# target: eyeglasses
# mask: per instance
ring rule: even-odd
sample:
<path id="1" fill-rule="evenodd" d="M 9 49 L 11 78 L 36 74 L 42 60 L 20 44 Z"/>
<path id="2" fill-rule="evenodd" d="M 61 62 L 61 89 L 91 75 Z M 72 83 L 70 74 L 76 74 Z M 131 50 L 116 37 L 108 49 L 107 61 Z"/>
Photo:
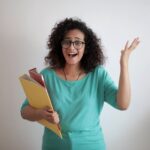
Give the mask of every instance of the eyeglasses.
<path id="1" fill-rule="evenodd" d="M 72 43 L 74 47 L 76 49 L 81 49 L 85 43 L 85 42 L 77 40 L 75 41 L 67 40 L 63 40 L 61 43 L 62 47 L 66 49 L 70 47 Z"/>

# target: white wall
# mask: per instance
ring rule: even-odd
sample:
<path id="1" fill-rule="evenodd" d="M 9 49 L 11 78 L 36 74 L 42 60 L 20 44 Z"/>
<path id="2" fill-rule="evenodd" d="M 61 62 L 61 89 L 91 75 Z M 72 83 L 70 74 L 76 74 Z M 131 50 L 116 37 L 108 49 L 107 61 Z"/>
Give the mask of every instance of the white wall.
<path id="1" fill-rule="evenodd" d="M 118 111 L 106 104 L 101 117 L 101 121 L 105 135 L 108 150 L 146 150 L 150 149 L 150 98 L 149 94 L 150 84 L 149 78 L 150 74 L 149 68 L 150 64 L 150 46 L 149 42 L 150 30 L 149 31 L 150 23 L 150 1 L 146 0 L 128 0 L 124 1 L 118 0 L 111 1 L 105 0 L 94 0 L 90 1 L 84 0 L 83 1 L 77 0 L 27 0 L 0 0 L 0 84 L 0 150 L 6 150 L 10 149 L 15 150 L 40 150 L 43 127 L 42 127 L 36 123 L 32 123 L 21 119 L 19 111 L 25 96 L 19 82 L 18 77 L 34 66 L 41 70 L 44 66 L 43 58 L 47 53 L 46 42 L 51 29 L 56 22 L 66 17 L 71 17 L 76 16 L 82 19 L 93 29 L 102 40 L 108 58 L 106 67 L 111 74 L 113 79 L 118 83 L 119 69 L 119 63 L 120 51 L 127 39 L 132 40 L 134 37 L 139 36 L 141 40 L 141 44 L 132 55 L 130 61 L 130 75 L 132 86 L 132 101 L 130 107 L 127 111 Z"/>

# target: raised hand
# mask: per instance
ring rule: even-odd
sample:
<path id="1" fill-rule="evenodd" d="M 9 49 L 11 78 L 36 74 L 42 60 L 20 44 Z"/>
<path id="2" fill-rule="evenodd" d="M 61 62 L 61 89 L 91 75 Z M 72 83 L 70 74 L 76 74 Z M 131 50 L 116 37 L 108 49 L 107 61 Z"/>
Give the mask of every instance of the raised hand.
<path id="1" fill-rule="evenodd" d="M 131 53 L 138 45 L 140 42 L 138 37 L 134 39 L 130 45 L 129 46 L 129 41 L 127 41 L 124 48 L 121 52 L 121 56 L 120 63 L 122 65 L 128 65 L 128 60 Z"/>
<path id="2" fill-rule="evenodd" d="M 120 66 L 120 70 L 119 85 L 117 96 L 117 103 L 120 109 L 125 110 L 127 109 L 130 103 L 131 95 L 131 90 L 129 77 L 128 64 L 128 60 L 131 53 L 138 45 L 140 43 L 139 38 L 135 38 L 129 46 L 129 42 L 127 41 L 124 48 L 121 52 Z"/>

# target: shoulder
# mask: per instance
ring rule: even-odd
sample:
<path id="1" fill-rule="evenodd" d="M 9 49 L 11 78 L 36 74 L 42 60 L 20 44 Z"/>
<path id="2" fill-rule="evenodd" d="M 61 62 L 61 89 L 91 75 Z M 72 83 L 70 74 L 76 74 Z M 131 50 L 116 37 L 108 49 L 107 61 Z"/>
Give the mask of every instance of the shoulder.
<path id="1" fill-rule="evenodd" d="M 102 65 L 99 65 L 93 70 L 92 75 L 97 78 L 97 80 L 101 81 L 99 82 L 105 81 L 110 79 L 110 76 L 106 68 Z"/>
<path id="2" fill-rule="evenodd" d="M 111 76 L 107 70 L 104 66 L 98 66 L 94 69 L 95 75 L 95 76 L 100 83 L 104 85 L 107 85 L 114 84 L 114 82 L 112 78 L 111 77 Z"/>
<path id="3" fill-rule="evenodd" d="M 93 71 L 95 74 L 103 75 L 107 74 L 107 72 L 106 68 L 102 65 L 98 65 L 98 67 L 97 65 Z"/>
<path id="4" fill-rule="evenodd" d="M 49 67 L 47 67 L 43 69 L 40 71 L 40 74 L 44 75 L 42 76 L 51 75 L 53 71 L 53 68 Z"/>

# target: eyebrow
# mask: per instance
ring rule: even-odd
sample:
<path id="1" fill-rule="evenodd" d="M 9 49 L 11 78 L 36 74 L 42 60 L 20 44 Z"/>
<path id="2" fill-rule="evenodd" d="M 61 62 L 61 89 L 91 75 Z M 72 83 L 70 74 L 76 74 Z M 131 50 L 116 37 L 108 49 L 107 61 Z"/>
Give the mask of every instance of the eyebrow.
<path id="1" fill-rule="evenodd" d="M 75 39 L 84 40 L 78 37 L 75 37 Z M 66 37 L 63 39 L 72 39 L 70 37 Z"/>

